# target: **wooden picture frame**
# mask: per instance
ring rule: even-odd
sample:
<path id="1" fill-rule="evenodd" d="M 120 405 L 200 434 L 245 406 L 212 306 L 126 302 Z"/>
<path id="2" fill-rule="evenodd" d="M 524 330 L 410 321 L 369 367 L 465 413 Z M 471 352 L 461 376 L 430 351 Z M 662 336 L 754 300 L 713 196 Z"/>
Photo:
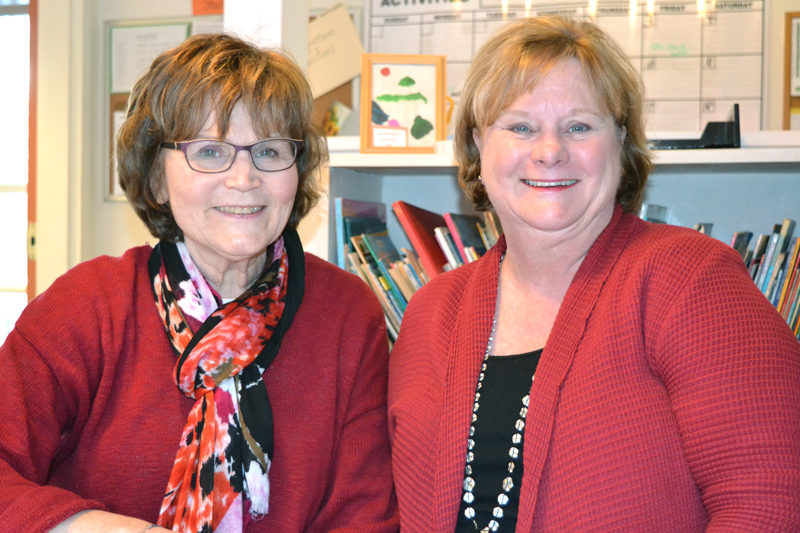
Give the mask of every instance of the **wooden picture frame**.
<path id="1" fill-rule="evenodd" d="M 800 121 L 800 12 L 786 12 L 785 17 L 785 29 L 784 68 L 783 129 L 798 129 L 798 121 Z"/>
<path id="2" fill-rule="evenodd" d="M 362 152 L 382 153 L 435 153 L 437 141 L 444 140 L 446 135 L 445 116 L 445 71 L 446 57 L 442 55 L 419 55 L 373 54 L 365 53 L 362 57 L 360 113 L 360 136 Z"/>

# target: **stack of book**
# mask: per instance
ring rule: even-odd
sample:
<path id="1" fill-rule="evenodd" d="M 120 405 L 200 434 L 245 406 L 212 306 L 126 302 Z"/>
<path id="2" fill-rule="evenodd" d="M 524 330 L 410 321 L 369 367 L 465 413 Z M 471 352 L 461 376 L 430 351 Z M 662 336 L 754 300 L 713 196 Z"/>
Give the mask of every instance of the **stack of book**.
<path id="1" fill-rule="evenodd" d="M 479 214 L 445 213 L 441 215 L 402 201 L 397 201 L 392 204 L 392 209 L 431 277 L 445 270 L 449 270 L 478 259 L 499 239 L 501 228 L 495 213 L 489 211 Z"/>
<path id="2" fill-rule="evenodd" d="M 775 307 L 786 321 L 796 336 L 800 339 L 800 236 L 794 237 L 796 221 L 786 217 L 781 223 L 774 224 L 771 232 L 756 236 L 750 231 L 739 231 L 734 233 L 729 243 L 741 256 L 756 286 Z M 669 213 L 668 207 L 644 204 L 639 214 L 643 219 L 659 223 L 664 223 Z M 695 229 L 710 236 L 713 224 L 708 222 L 694 224 Z"/>
<path id="3" fill-rule="evenodd" d="M 749 231 L 735 232 L 729 244 L 739 252 L 755 284 L 789 324 L 796 336 L 800 339 L 800 236 L 794 237 L 796 221 L 787 217 L 779 224 L 774 224 L 771 233 L 761 234 L 754 238 L 754 234 Z"/>
<path id="4" fill-rule="evenodd" d="M 497 242 L 502 230 L 494 213 L 469 214 L 449 213 L 439 214 L 402 201 L 393 202 L 391 208 L 413 248 L 397 249 L 388 234 L 386 204 L 335 198 L 336 237 L 340 266 L 360 276 L 375 293 L 383 307 L 390 339 L 396 339 L 406 306 L 415 291 L 441 272 L 452 269 L 477 259 Z M 755 284 L 785 319 L 796 336 L 800 339 L 800 236 L 794 236 L 796 221 L 788 218 L 773 226 L 772 233 L 755 236 L 751 231 L 735 232 L 729 244 L 739 252 Z M 694 226 L 699 231 L 710 234 L 712 223 L 704 223 Z"/>
<path id="5" fill-rule="evenodd" d="M 501 230 L 495 214 L 469 215 L 457 213 L 438 214 L 402 201 L 394 202 L 391 208 L 413 248 L 397 248 L 389 236 L 386 221 L 386 204 L 342 198 L 335 198 L 334 205 L 338 265 L 361 277 L 377 296 L 383 308 L 390 340 L 396 339 L 406 306 L 414 292 L 438 274 L 477 259 L 499 239 Z"/>

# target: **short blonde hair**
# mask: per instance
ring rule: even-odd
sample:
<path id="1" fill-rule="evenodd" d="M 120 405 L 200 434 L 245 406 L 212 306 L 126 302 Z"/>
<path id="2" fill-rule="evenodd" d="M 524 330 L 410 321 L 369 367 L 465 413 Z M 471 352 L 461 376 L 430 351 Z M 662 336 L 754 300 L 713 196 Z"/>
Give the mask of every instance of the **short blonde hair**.
<path id="1" fill-rule="evenodd" d="M 504 26 L 484 43 L 476 55 L 470 68 L 459 104 L 454 143 L 460 183 L 478 211 L 492 207 L 485 188 L 480 181 L 480 156 L 472 132 L 482 132 L 496 120 L 500 114 L 523 94 L 530 91 L 556 64 L 565 59 L 575 59 L 580 63 L 600 101 L 613 117 L 617 127 L 626 132 L 621 155 L 622 177 L 616 197 L 626 212 L 638 212 L 647 178 L 653 167 L 646 137 L 643 114 L 644 89 L 638 74 L 618 44 L 595 24 L 554 16 L 543 16 L 516 20 Z"/>
<path id="2" fill-rule="evenodd" d="M 129 99 L 126 119 L 117 137 L 117 161 L 120 183 L 135 211 L 156 238 L 175 241 L 183 239 L 183 232 L 176 224 L 168 204 L 158 204 L 155 194 L 164 172 L 162 158 L 158 157 L 162 143 L 194 139 L 203 128 L 210 112 L 214 112 L 220 136 L 227 134 L 232 111 L 237 103 L 242 103 L 256 131 L 263 136 L 280 135 L 303 140 L 304 144 L 296 162 L 299 178 L 298 189 L 287 226 L 295 227 L 321 196 L 315 174 L 327 157 L 326 141 L 312 126 L 313 99 L 310 87 L 302 71 L 290 57 L 276 50 L 261 49 L 238 38 L 225 34 L 204 34 L 191 37 L 178 46 L 158 56 L 144 75 L 136 82 Z"/>

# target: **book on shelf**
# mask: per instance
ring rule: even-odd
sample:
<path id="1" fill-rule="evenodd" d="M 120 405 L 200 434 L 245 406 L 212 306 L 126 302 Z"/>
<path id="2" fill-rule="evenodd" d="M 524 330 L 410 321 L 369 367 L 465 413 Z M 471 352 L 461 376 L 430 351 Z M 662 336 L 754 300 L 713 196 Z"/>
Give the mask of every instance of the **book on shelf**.
<path id="1" fill-rule="evenodd" d="M 390 238 L 387 231 L 363 234 L 363 242 L 366 246 L 367 250 L 373 259 L 383 277 L 386 281 L 387 289 L 394 298 L 402 314 L 405 310 L 407 301 L 399 287 L 390 273 L 390 268 L 393 263 L 401 260 L 398 252 Z"/>
<path id="2" fill-rule="evenodd" d="M 334 215 L 336 238 L 337 264 L 341 268 L 346 268 L 346 256 L 351 250 L 350 238 L 354 235 L 360 235 L 365 233 L 382 231 L 386 229 L 386 204 L 379 202 L 364 201 L 340 197 L 335 197 L 334 202 Z"/>
<path id="3" fill-rule="evenodd" d="M 348 253 L 346 259 L 347 269 L 360 277 L 375 294 L 383 310 L 388 334 L 392 341 L 396 339 L 399 332 L 400 320 L 377 279 L 372 272 L 367 272 L 366 267 L 361 260 L 357 252 L 353 251 Z"/>
<path id="4" fill-rule="evenodd" d="M 796 220 L 785 217 L 780 223 L 773 224 L 771 232 L 757 235 L 747 230 L 734 232 L 728 244 L 740 255 L 755 286 L 786 321 L 796 337 L 800 340 L 800 236 L 795 236 Z M 659 222 L 667 221 L 663 213 L 669 214 L 667 207 L 644 203 L 638 215 L 648 221 L 652 215 Z M 694 229 L 710 235 L 713 223 L 703 222 L 694 225 Z"/>
<path id="5" fill-rule="evenodd" d="M 800 307 L 800 279 L 796 279 L 792 287 L 792 293 L 787 296 L 787 300 L 785 303 L 786 311 L 786 319 L 790 326 L 795 325 L 795 326 L 800 322 L 797 318 L 798 310 Z M 800 278 L 800 274 L 795 276 Z"/>
<path id="6" fill-rule="evenodd" d="M 800 338 L 800 284 L 798 284 L 787 318 L 787 322 L 792 329 L 796 337 Z"/>
<path id="7" fill-rule="evenodd" d="M 454 241 L 447 226 L 440 226 L 435 228 L 434 229 L 434 235 L 439 246 L 447 260 L 446 268 L 449 270 L 456 268 L 464 264 L 460 254 L 458 252 Z"/>
<path id="8" fill-rule="evenodd" d="M 790 278 L 793 272 L 793 263 L 796 259 L 796 239 L 790 239 L 786 251 L 782 260 L 782 266 L 776 276 L 776 280 L 770 294 L 770 300 L 779 312 L 781 312 L 781 299 L 784 294 L 784 289 L 790 281 Z"/>
<path id="9" fill-rule="evenodd" d="M 768 275 L 768 271 L 774 259 L 775 252 L 781 228 L 781 224 L 774 224 L 773 229 L 769 236 L 767 243 L 755 276 L 754 280 L 758 288 L 764 292 L 766 287 L 765 279 Z"/>
<path id="10" fill-rule="evenodd" d="M 770 298 L 770 282 L 774 279 L 773 272 L 781 267 L 777 265 L 778 258 L 782 255 L 786 253 L 788 244 L 791 240 L 793 234 L 795 223 L 793 219 L 786 218 L 779 224 L 774 224 L 766 249 L 758 266 L 758 271 L 754 280 L 761 291 Z"/>
<path id="11" fill-rule="evenodd" d="M 398 331 L 403 314 L 404 306 L 401 308 L 396 296 L 391 290 L 390 285 L 381 271 L 364 241 L 365 235 L 356 235 L 350 238 L 355 252 L 350 252 L 355 254 L 369 282 L 368 284 L 379 299 L 384 307 L 387 318 Z M 353 263 L 356 258 L 352 258 Z"/>
<path id="12" fill-rule="evenodd" d="M 746 263 L 752 279 L 755 281 L 757 277 L 759 267 L 761 264 L 770 239 L 770 234 L 760 234 L 756 239 L 751 253 L 749 254 L 750 260 Z"/>
<path id="13" fill-rule="evenodd" d="M 444 266 L 448 261 L 438 244 L 434 235 L 434 228 L 447 225 L 441 215 L 403 201 L 397 201 L 392 204 L 392 209 L 418 257 L 426 276 L 429 280 L 444 271 Z"/>
<path id="14" fill-rule="evenodd" d="M 762 292 L 769 301 L 774 303 L 774 298 L 775 288 L 781 277 L 783 276 L 784 264 L 786 260 L 786 252 L 780 252 L 775 258 L 773 262 L 769 267 L 768 275 L 765 279 L 765 286 Z"/>
<path id="15" fill-rule="evenodd" d="M 402 254 L 398 252 L 385 230 L 381 232 L 356 235 L 351 238 L 354 251 L 346 254 L 347 268 L 361 277 L 375 294 L 380 302 L 386 316 L 387 327 L 391 341 L 395 340 L 407 303 L 413 295 L 427 280 L 424 273 L 413 250 L 402 249 Z"/>
<path id="16" fill-rule="evenodd" d="M 483 227 L 486 237 L 486 248 L 487 250 L 493 246 L 499 239 L 502 232 L 501 224 L 497 215 L 494 211 L 488 210 L 480 213 L 483 220 Z"/>
<path id="17" fill-rule="evenodd" d="M 402 260 L 397 260 L 390 265 L 388 269 L 389 274 L 407 302 L 409 301 L 417 289 L 408 274 L 404 268 L 404 264 Z"/>
<path id="18" fill-rule="evenodd" d="M 739 253 L 755 285 L 784 319 L 797 337 L 800 338 L 800 236 L 793 235 L 797 223 L 792 218 L 784 218 L 780 224 L 774 224 L 770 233 L 761 234 L 754 238 L 754 233 L 747 231 L 734 232 L 729 245 Z"/>
<path id="19" fill-rule="evenodd" d="M 786 260 L 787 253 L 790 252 L 789 247 L 792 243 L 792 239 L 796 223 L 792 218 L 785 218 L 782 222 L 776 247 L 775 254 L 775 259 L 770 268 L 774 270 L 782 268 L 783 267 L 778 265 L 780 259 L 781 263 Z"/>
<path id="20" fill-rule="evenodd" d="M 792 274 L 793 279 L 787 293 L 781 310 L 781 314 L 797 337 L 800 324 L 798 317 L 800 313 L 800 274 L 796 267 Z"/>
<path id="21" fill-rule="evenodd" d="M 694 229 L 706 235 L 711 236 L 712 234 L 713 223 L 707 222 L 702 222 L 694 224 Z"/>
<path id="22" fill-rule="evenodd" d="M 800 257 L 800 237 L 795 237 L 791 253 L 787 262 L 785 270 L 784 281 L 780 289 L 780 293 L 777 306 L 776 307 L 779 312 L 784 318 L 788 318 L 788 310 L 791 305 L 790 301 L 793 297 L 794 289 L 797 285 L 798 271 L 798 260 Z"/>
<path id="23" fill-rule="evenodd" d="M 482 225 L 481 219 L 476 215 L 449 212 L 443 214 L 444 220 L 455 245 L 456 250 L 461 257 L 463 263 L 467 263 L 471 262 L 482 255 L 487 251 L 479 229 Z"/>
<path id="24" fill-rule="evenodd" d="M 666 224 L 668 223 L 669 215 L 669 210 L 666 206 L 644 202 L 640 207 L 638 216 L 642 219 L 653 223 Z"/>
<path id="25" fill-rule="evenodd" d="M 392 209 L 413 246 L 397 249 L 389 235 L 381 212 L 384 204 L 336 198 L 337 241 L 341 241 L 341 256 L 347 269 L 360 277 L 378 297 L 385 314 L 390 340 L 395 340 L 407 304 L 414 293 L 437 274 L 477 259 L 499 238 L 500 227 L 495 215 L 470 215 L 448 214 L 451 224 L 460 231 L 461 251 L 450 233 L 444 216 L 402 201 L 393 202 Z"/>
<path id="26" fill-rule="evenodd" d="M 418 288 L 419 288 L 430 280 L 429 279 L 421 264 L 420 259 L 416 252 L 412 249 L 406 248 L 400 248 L 403 255 L 403 261 L 408 264 L 411 273 L 415 279 L 415 282 Z"/>
<path id="27" fill-rule="evenodd" d="M 730 245 L 733 248 L 739 253 L 743 260 L 747 263 L 748 251 L 753 234 L 751 231 L 738 231 L 733 234 Z"/>

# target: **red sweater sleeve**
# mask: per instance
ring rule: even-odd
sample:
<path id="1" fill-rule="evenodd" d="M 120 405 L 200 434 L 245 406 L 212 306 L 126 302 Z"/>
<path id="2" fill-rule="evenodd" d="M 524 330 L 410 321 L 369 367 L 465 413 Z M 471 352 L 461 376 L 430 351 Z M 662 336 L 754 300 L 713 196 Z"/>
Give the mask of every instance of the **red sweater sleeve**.
<path id="1" fill-rule="evenodd" d="M 363 353 L 353 373 L 340 385 L 348 398 L 332 462 L 332 470 L 328 472 L 329 496 L 308 531 L 313 532 L 354 532 L 387 533 L 399 530 L 395 499 L 391 479 L 391 467 L 389 451 L 386 406 L 388 347 L 385 325 L 382 312 L 376 307 L 362 331 L 347 331 L 346 336 L 364 343 L 358 351 Z M 371 293 L 364 301 L 372 301 Z"/>
<path id="2" fill-rule="evenodd" d="M 105 318 L 109 316 L 108 310 L 102 310 L 105 300 L 92 297 L 93 292 L 87 288 L 102 282 L 114 286 L 112 280 L 95 278 L 91 269 L 81 265 L 56 281 L 48 290 L 30 303 L 0 349 L 3 370 L 0 374 L 0 389 L 4 398 L 0 405 L 0 521 L 8 531 L 45 531 L 78 511 L 89 509 L 106 509 L 99 501 L 82 498 L 75 493 L 48 483 L 54 464 L 76 444 L 70 429 L 81 427 L 86 423 L 93 393 L 97 386 L 100 372 L 100 357 Z"/>
<path id="3" fill-rule="evenodd" d="M 386 388 L 388 376 L 389 350 L 383 313 L 372 292 L 355 276 L 337 272 L 336 284 L 343 288 L 338 305 L 347 312 L 344 320 L 331 320 L 324 326 L 341 328 L 332 337 L 338 340 L 339 364 L 337 388 L 342 401 L 337 409 L 337 434 L 327 478 L 318 482 L 325 484 L 327 496 L 306 532 L 338 532 L 388 533 L 400 530 L 392 478 L 388 431 L 386 419 Z M 304 330 L 294 332 L 312 337 L 321 324 L 308 321 L 296 326 Z"/>
<path id="4" fill-rule="evenodd" d="M 665 384 L 683 444 L 685 456 L 709 517 L 709 531 L 800 531 L 800 345 L 774 310 L 749 279 L 739 257 L 725 247 L 710 247 L 699 259 L 693 275 L 685 277 L 686 285 L 677 287 L 667 282 L 662 288 L 663 305 L 670 309 L 656 336 L 653 364 Z"/>

